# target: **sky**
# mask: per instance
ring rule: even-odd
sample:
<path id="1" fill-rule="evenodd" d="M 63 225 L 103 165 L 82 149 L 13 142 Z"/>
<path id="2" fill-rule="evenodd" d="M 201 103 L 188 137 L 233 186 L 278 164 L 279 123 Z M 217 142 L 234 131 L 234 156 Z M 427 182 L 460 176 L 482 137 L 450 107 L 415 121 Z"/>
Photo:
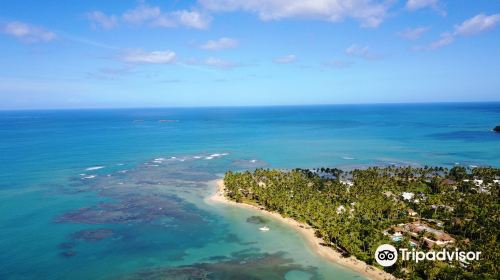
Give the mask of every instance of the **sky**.
<path id="1" fill-rule="evenodd" d="M 0 2 L 0 109 L 97 108 L 124 107 L 170 107 L 329 104 L 500 101 L 500 1 L 476 0 L 386 0 L 382 1 L 360 0 L 247 0 L 143 1 L 129 0 L 47 1 L 6 0 Z"/>

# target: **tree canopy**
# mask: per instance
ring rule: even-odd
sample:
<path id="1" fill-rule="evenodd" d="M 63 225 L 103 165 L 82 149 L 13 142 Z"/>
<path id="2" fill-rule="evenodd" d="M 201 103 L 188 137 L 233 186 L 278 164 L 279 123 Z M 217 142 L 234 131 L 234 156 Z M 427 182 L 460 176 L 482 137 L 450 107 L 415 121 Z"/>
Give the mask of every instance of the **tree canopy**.
<path id="1" fill-rule="evenodd" d="M 327 245 L 347 256 L 352 255 L 368 264 L 377 265 L 374 259 L 374 253 L 379 244 L 390 243 L 398 248 L 405 247 L 410 248 L 410 240 L 415 237 L 404 235 L 400 241 L 393 241 L 384 232 L 392 226 L 417 220 L 448 233 L 456 240 L 451 246 L 466 251 L 482 251 L 480 261 L 466 265 L 457 262 L 425 261 L 417 263 L 398 260 L 396 265 L 383 269 L 397 277 L 412 279 L 500 279 L 498 241 L 500 225 L 499 188 L 500 169 L 485 167 L 471 169 L 460 167 L 448 168 L 427 166 L 422 168 L 412 167 L 373 167 L 366 169 L 356 169 L 348 172 L 333 168 L 303 169 L 286 170 L 258 169 L 252 172 L 226 172 L 224 180 L 228 197 L 234 201 L 258 205 L 267 209 L 308 224 L 315 228 L 317 236 L 321 237 Z M 424 236 L 433 236 L 422 232 L 415 241 L 420 250 L 431 250 L 423 241 Z M 408 208 L 419 214 L 415 216 L 409 215 Z M 402 196 L 403 192 L 412 195 L 409 199 Z"/>

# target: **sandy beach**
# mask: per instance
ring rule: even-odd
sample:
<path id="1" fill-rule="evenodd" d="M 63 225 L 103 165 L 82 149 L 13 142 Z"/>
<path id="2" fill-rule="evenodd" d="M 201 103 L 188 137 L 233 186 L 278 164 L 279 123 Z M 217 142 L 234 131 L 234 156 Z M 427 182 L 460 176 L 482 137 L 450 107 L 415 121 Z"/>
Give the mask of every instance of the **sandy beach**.
<path id="1" fill-rule="evenodd" d="M 324 242 L 321 238 L 316 237 L 314 229 L 308 225 L 296 221 L 290 218 L 283 217 L 278 213 L 268 211 L 260 207 L 243 203 L 237 203 L 226 198 L 225 193 L 225 189 L 223 179 L 214 181 L 214 183 L 217 187 L 215 193 L 207 199 L 212 202 L 230 204 L 234 206 L 257 210 L 261 212 L 262 214 L 280 221 L 286 224 L 299 232 L 303 237 L 310 248 L 320 256 L 329 261 L 343 266 L 360 273 L 371 279 L 398 279 L 393 276 L 375 267 L 358 260 L 352 256 L 348 258 L 342 257 L 340 253 L 328 247 L 320 245 Z"/>

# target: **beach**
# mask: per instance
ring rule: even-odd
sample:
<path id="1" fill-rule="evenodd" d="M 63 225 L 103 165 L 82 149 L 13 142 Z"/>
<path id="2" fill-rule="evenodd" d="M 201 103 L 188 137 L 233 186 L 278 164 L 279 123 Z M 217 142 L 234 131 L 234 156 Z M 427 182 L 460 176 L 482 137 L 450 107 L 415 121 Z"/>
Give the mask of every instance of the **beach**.
<path id="1" fill-rule="evenodd" d="M 216 185 L 214 194 L 207 198 L 208 202 L 222 203 L 244 208 L 256 210 L 268 217 L 272 218 L 285 224 L 297 231 L 304 239 L 311 250 L 326 260 L 346 267 L 363 275 L 371 279 L 379 280 L 396 279 L 394 276 L 375 267 L 367 264 L 359 260 L 352 256 L 347 258 L 331 248 L 321 245 L 324 241 L 324 240 L 315 236 L 315 230 L 310 226 L 292 219 L 290 218 L 286 218 L 275 212 L 271 212 L 257 206 L 243 203 L 239 203 L 229 200 L 225 195 L 225 188 L 223 180 L 212 181 L 211 184 Z"/>

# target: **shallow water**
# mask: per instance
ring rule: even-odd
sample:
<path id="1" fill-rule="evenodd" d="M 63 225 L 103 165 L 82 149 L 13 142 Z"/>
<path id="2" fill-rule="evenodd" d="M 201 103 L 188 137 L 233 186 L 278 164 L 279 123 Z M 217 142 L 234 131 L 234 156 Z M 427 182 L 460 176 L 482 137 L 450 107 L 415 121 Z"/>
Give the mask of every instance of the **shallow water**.
<path id="1" fill-rule="evenodd" d="M 226 170 L 241 170 L 259 167 L 277 167 L 281 168 L 333 166 L 348 167 L 378 164 L 479 165 L 500 166 L 500 136 L 490 131 L 499 120 L 500 104 L 490 104 L 398 105 L 187 109 L 46 111 L 0 112 L 0 221 L 0 279 L 179 279 L 193 277 L 213 279 L 231 279 L 238 275 L 239 279 L 347 279 L 363 277 L 344 268 L 325 262 L 310 251 L 299 234 L 279 222 L 268 221 L 269 232 L 258 231 L 259 224 L 246 221 L 257 212 L 224 205 L 207 204 L 204 200 L 214 189 L 206 182 L 221 177 Z M 158 122 L 166 119 L 178 122 Z"/>

